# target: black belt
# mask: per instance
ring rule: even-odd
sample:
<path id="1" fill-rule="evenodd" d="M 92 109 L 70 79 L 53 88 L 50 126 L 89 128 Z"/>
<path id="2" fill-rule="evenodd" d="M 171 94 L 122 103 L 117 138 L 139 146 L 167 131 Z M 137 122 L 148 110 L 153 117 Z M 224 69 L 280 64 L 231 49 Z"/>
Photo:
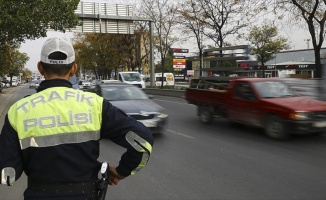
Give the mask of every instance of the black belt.
<path id="1" fill-rule="evenodd" d="M 97 183 L 96 181 L 90 182 L 70 183 L 39 183 L 28 181 L 28 190 L 34 191 L 35 192 L 54 193 L 59 193 L 78 194 L 86 194 L 98 192 Z"/>

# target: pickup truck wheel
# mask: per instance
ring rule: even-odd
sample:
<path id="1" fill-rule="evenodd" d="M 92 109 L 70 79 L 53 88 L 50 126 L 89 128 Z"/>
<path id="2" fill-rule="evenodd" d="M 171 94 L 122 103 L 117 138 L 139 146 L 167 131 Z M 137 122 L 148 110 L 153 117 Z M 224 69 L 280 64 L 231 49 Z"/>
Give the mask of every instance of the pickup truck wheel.
<path id="1" fill-rule="evenodd" d="M 321 135 L 326 134 L 326 132 L 324 131 L 321 131 L 313 133 L 313 135 L 317 136 Z"/>
<path id="2" fill-rule="evenodd" d="M 199 109 L 199 114 L 201 122 L 206 124 L 210 124 L 212 121 L 212 116 L 211 112 L 210 112 L 208 107 L 202 106 Z"/>
<path id="3" fill-rule="evenodd" d="M 283 120 L 281 117 L 274 115 L 272 115 L 267 117 L 264 128 L 265 132 L 266 135 L 271 138 L 277 140 L 284 140 L 288 139 L 290 135 L 286 132 Z"/>

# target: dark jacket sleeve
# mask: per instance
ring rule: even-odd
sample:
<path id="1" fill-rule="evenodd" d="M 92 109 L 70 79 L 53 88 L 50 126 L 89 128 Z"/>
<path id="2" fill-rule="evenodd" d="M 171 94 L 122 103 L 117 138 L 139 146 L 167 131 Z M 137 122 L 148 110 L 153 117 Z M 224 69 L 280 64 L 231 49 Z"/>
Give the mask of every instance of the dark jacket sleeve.
<path id="1" fill-rule="evenodd" d="M 127 116 L 124 112 L 115 107 L 108 101 L 104 99 L 103 104 L 102 122 L 101 133 L 101 137 L 111 139 L 115 143 L 127 149 L 127 150 L 122 156 L 119 165 L 116 169 L 119 174 L 123 176 L 128 176 L 134 174 L 146 165 L 151 154 L 152 148 L 154 141 L 151 131 L 140 122 L 131 117 Z"/>
<path id="2" fill-rule="evenodd" d="M 0 137 L 0 176 L 1 184 L 12 185 L 14 181 L 18 180 L 21 175 L 23 171 L 23 163 L 22 154 L 19 141 L 17 132 L 15 131 L 9 122 L 8 117 L 8 115 L 6 115 L 4 125 L 1 132 Z M 6 176 L 4 177 L 1 176 Z"/>

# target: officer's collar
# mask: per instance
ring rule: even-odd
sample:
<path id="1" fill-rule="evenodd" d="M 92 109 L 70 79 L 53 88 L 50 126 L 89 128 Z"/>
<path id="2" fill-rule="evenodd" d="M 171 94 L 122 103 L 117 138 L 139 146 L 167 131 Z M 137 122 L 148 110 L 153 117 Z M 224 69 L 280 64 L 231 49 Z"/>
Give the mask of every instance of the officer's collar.
<path id="1" fill-rule="evenodd" d="M 53 87 L 65 87 L 72 88 L 72 84 L 68 80 L 62 79 L 52 79 L 48 80 L 43 80 L 40 84 L 40 85 L 37 90 L 37 92 L 39 92 L 46 89 Z"/>

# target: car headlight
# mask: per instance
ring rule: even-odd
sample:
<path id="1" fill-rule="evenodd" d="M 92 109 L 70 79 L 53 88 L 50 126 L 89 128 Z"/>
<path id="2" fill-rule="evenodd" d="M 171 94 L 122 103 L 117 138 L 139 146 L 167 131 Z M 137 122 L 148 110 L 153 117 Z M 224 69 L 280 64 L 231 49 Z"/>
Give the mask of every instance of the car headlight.
<path id="1" fill-rule="evenodd" d="M 163 113 L 160 113 L 160 115 L 159 113 L 157 117 L 160 118 L 164 118 L 168 117 L 168 115 Z"/>
<path id="2" fill-rule="evenodd" d="M 289 119 L 298 120 L 308 120 L 309 118 L 309 113 L 307 112 L 292 112 L 294 113 L 290 113 L 289 117 L 291 118 Z"/>

